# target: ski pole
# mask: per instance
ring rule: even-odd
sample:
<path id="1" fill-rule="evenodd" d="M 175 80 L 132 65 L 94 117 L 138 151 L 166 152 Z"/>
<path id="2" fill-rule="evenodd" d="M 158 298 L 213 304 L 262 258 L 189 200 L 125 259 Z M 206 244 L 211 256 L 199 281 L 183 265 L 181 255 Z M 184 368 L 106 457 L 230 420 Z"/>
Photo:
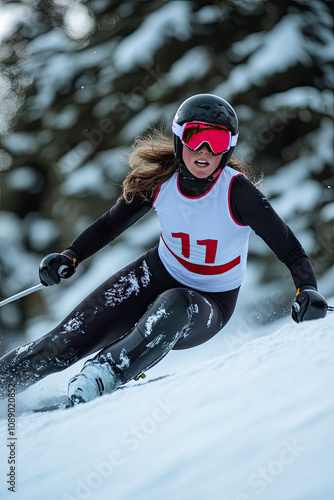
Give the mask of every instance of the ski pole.
<path id="1" fill-rule="evenodd" d="M 329 306 L 328 304 L 327 309 L 329 311 L 334 312 L 334 306 Z"/>
<path id="2" fill-rule="evenodd" d="M 0 307 L 19 299 L 25 296 L 35 292 L 39 290 L 45 286 L 41 283 L 39 284 L 34 286 L 21 292 L 14 295 L 0 302 Z"/>
<path id="3" fill-rule="evenodd" d="M 45 287 L 46 286 L 41 283 L 39 284 L 34 286 L 14 295 L 0 302 L 0 307 L 12 302 L 21 298 L 37 291 Z M 58 270 L 58 274 L 60 277 L 64 277 L 64 273 L 67 269 L 67 266 L 63 265 L 61 266 L 60 266 Z"/>

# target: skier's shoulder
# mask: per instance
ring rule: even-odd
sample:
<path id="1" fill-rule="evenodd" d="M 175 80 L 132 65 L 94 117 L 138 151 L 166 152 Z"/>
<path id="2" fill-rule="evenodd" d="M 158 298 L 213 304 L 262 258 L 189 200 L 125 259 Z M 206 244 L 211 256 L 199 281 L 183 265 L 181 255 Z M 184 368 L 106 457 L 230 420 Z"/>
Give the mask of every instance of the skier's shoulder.
<path id="1" fill-rule="evenodd" d="M 237 202 L 235 203 L 242 202 L 248 203 L 252 201 L 255 203 L 258 202 L 264 203 L 262 202 L 268 203 L 267 198 L 261 187 L 260 183 L 253 182 L 245 173 L 238 171 L 234 169 L 230 169 L 231 181 L 230 196 Z"/>

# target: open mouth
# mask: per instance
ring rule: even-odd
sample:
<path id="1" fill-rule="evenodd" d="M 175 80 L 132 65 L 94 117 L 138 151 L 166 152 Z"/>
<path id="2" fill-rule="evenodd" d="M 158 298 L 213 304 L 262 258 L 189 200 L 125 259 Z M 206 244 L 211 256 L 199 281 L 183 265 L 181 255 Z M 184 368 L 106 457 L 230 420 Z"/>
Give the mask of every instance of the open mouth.
<path id="1" fill-rule="evenodd" d="M 204 167 L 209 166 L 209 162 L 208 162 L 204 160 L 197 160 L 196 159 L 195 164 L 201 167 Z"/>

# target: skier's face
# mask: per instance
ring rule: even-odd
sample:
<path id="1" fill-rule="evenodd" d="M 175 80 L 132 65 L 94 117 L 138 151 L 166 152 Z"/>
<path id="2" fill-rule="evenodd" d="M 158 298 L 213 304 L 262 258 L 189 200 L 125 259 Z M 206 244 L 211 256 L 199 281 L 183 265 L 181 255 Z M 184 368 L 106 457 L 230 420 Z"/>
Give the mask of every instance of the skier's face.
<path id="1" fill-rule="evenodd" d="M 183 145 L 182 155 L 184 163 L 191 174 L 199 178 L 205 178 L 211 175 L 217 168 L 221 160 L 222 155 L 213 155 L 205 144 L 200 150 L 193 151 Z"/>

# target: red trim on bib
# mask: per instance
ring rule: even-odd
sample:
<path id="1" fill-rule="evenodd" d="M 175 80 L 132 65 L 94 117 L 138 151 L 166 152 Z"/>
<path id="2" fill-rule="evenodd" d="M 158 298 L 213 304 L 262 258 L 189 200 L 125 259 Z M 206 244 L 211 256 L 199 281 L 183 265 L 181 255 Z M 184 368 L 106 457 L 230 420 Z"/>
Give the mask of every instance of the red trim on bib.
<path id="1" fill-rule="evenodd" d="M 238 174 L 233 177 L 232 178 L 230 182 L 228 193 L 228 202 L 229 210 L 231 217 L 235 224 L 242 227 L 246 227 L 248 226 L 239 223 L 234 217 L 232 212 L 230 199 L 232 184 L 235 178 L 244 175 L 241 173 L 239 174 Z"/>
<path id="2" fill-rule="evenodd" d="M 178 261 L 182 265 L 189 271 L 196 274 L 205 275 L 215 275 L 222 274 L 230 270 L 239 264 L 241 259 L 240 256 L 227 263 L 221 265 L 211 266 L 192 263 L 185 260 L 175 254 L 168 246 L 161 233 L 162 242 L 163 241 L 167 248 L 170 252 Z"/>
<path id="3" fill-rule="evenodd" d="M 161 183 L 158 188 L 157 192 L 152 202 L 152 207 L 153 207 L 155 202 L 157 198 L 161 188 Z"/>

